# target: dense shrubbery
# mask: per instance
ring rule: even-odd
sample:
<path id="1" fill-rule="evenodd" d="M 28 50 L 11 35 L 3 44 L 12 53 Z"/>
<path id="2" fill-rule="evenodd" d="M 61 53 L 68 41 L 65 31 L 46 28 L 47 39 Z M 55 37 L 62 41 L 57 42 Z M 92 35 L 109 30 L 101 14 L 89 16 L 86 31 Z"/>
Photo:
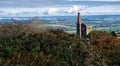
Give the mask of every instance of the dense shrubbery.
<path id="1" fill-rule="evenodd" d="M 15 66 L 53 66 L 91 66 L 89 65 L 98 66 L 105 66 L 106 64 L 109 65 L 119 65 L 120 58 L 120 54 L 119 49 L 120 51 L 119 39 L 116 38 L 109 35 L 105 35 L 109 33 L 99 32 L 97 34 L 97 31 L 93 32 L 89 35 L 91 43 L 91 45 L 88 45 L 86 41 L 73 34 L 68 34 L 61 30 L 45 29 L 45 31 L 41 31 L 37 28 L 31 27 L 31 25 L 25 24 L 9 24 L 5 25 L 1 25 L 0 28 L 0 65 L 2 66 L 6 66 L 10 65 Z M 98 35 L 100 36 L 97 36 Z"/>
<path id="2" fill-rule="evenodd" d="M 89 34 L 91 45 L 91 49 L 92 47 L 93 51 L 96 51 L 103 59 L 104 57 L 105 63 L 109 66 L 119 66 L 120 64 L 120 39 L 118 38 L 114 35 L 113 36 L 113 32 L 111 36 L 111 34 L 104 31 L 93 31 Z"/>
<path id="3" fill-rule="evenodd" d="M 84 66 L 85 65 L 100 64 L 100 61 L 94 61 L 100 57 L 95 57 L 96 54 L 91 52 L 90 47 L 77 36 L 73 35 L 70 35 L 61 30 L 59 30 L 47 29 L 47 30 L 43 32 L 38 29 L 31 27 L 29 26 L 31 25 L 21 24 L 8 24 L 6 25 L 2 25 L 0 29 L 0 64 L 3 65 L 29 65 L 33 66 L 40 65 L 53 65 L 51 66 L 60 65 L 64 65 L 62 66 L 71 65 L 80 65 Z"/>

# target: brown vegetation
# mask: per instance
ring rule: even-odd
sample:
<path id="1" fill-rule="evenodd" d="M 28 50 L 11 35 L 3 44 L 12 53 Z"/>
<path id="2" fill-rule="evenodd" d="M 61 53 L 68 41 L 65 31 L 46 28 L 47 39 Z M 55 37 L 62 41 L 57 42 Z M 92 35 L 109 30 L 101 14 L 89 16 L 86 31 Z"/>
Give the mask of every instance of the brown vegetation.
<path id="1" fill-rule="evenodd" d="M 57 30 L 42 27 L 42 29 L 38 28 L 35 26 L 33 25 L 37 25 L 32 23 L 33 24 L 4 24 L 0 26 L 0 65 L 3 66 L 9 66 L 7 65 L 14 66 L 50 66 L 48 65 L 57 66 L 98 66 L 119 66 L 120 60 L 120 39 L 119 39 L 115 37 L 111 36 L 111 34 L 104 31 L 92 31 L 88 36 L 90 39 L 90 44 L 92 45 L 88 45 L 87 42 L 86 42 L 79 38 L 79 36 L 72 34 L 68 34 L 63 31 L 64 30 L 55 29 Z M 45 29 L 44 31 L 43 28 Z"/>
<path id="2" fill-rule="evenodd" d="M 111 35 L 111 34 L 104 31 L 94 31 L 89 34 L 92 50 L 93 48 L 93 51 L 97 51 L 95 52 L 99 53 L 99 55 L 105 59 L 107 65 L 108 64 L 110 66 L 119 66 L 120 60 L 120 39 Z"/>

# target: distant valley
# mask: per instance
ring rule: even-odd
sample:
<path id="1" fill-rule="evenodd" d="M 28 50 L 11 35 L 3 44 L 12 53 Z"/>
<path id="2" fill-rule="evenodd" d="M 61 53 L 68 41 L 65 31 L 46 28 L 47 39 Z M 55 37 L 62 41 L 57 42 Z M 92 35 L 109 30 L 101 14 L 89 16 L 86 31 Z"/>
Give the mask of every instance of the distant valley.
<path id="1" fill-rule="evenodd" d="M 76 31 L 76 26 L 77 16 L 43 16 L 41 17 L 0 17 L 0 21 L 1 25 L 3 23 L 12 23 L 13 21 L 21 23 L 29 23 L 32 18 L 37 18 L 47 26 L 51 28 L 57 28 L 62 29 L 67 32 L 70 33 L 75 33 Z M 120 33 L 120 15 L 88 15 L 84 16 L 81 16 L 81 18 L 84 23 L 93 27 L 93 30 L 104 30 L 109 32 L 113 31 L 118 32 Z"/>

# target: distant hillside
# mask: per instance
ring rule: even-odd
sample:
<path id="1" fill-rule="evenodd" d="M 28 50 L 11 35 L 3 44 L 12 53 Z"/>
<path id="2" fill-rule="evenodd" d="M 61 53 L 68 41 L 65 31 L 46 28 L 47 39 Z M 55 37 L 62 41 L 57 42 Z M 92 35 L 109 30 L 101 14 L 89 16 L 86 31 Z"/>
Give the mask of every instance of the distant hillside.
<path id="1" fill-rule="evenodd" d="M 119 28 L 120 24 L 120 15 L 85 15 L 81 16 L 81 18 L 84 23 L 93 27 L 93 30 L 104 30 L 109 32 L 113 31 L 117 31 L 115 32 L 119 31 L 120 27 Z M 44 22 L 44 24 L 45 24 L 49 27 L 62 29 L 66 32 L 71 33 L 75 33 L 76 31 L 75 32 L 76 28 L 77 16 L 43 16 L 39 17 L 34 17 L 36 18 L 37 18 Z M 15 22 L 20 23 L 29 23 L 32 19 L 33 17 L 0 17 L 0 24 L 7 23 L 11 23 Z"/>

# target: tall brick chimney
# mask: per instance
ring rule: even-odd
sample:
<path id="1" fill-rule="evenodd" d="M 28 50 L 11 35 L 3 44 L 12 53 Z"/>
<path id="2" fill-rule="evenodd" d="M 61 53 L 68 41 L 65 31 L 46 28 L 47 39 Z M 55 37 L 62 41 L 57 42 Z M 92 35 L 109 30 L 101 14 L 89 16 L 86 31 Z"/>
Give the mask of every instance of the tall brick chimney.
<path id="1" fill-rule="evenodd" d="M 77 23 L 77 35 L 79 35 L 81 39 L 81 23 L 80 13 L 78 11 Z"/>
<path id="2" fill-rule="evenodd" d="M 80 17 L 80 13 L 78 11 L 77 23 L 80 24 L 81 20 Z"/>

